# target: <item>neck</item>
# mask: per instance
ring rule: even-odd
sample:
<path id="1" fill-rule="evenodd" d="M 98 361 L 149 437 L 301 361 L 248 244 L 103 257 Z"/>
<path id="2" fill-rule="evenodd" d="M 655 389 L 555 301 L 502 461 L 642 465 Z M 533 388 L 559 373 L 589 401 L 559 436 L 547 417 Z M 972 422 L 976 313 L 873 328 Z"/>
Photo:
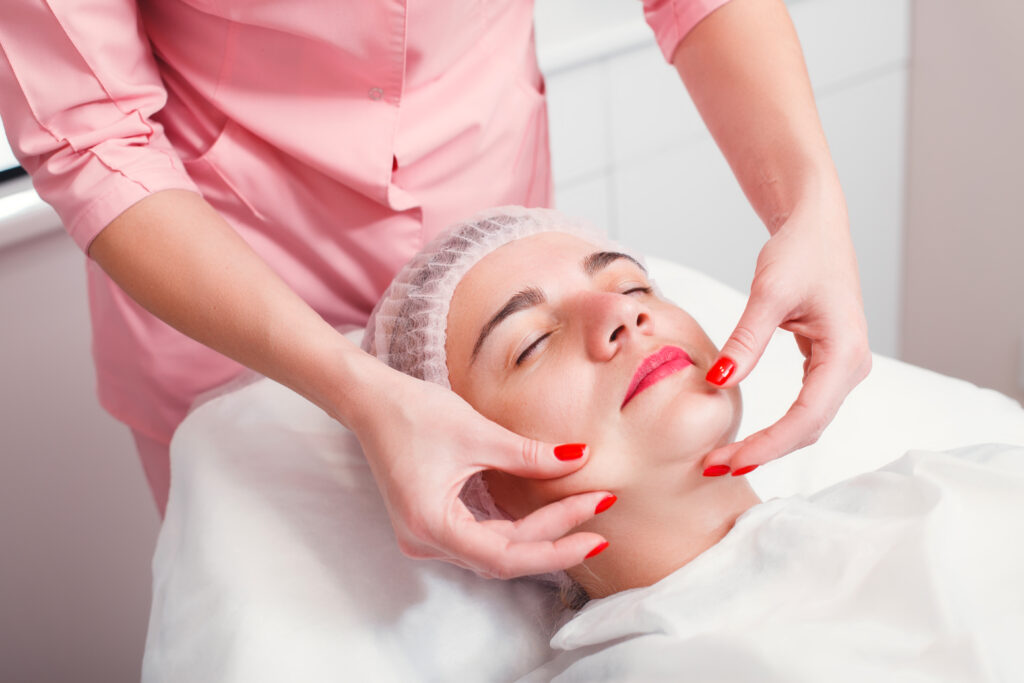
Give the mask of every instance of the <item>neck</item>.
<path id="1" fill-rule="evenodd" d="M 705 477 L 692 463 L 688 463 L 686 474 L 680 478 L 665 476 L 665 472 L 654 472 L 651 477 L 616 492 L 619 499 L 613 508 L 596 519 L 591 529 L 604 535 L 611 543 L 606 551 L 571 570 L 569 574 L 584 587 L 591 598 L 600 598 L 623 590 L 653 584 L 686 564 L 722 540 L 731 529 L 740 515 L 761 501 L 744 477 Z"/>

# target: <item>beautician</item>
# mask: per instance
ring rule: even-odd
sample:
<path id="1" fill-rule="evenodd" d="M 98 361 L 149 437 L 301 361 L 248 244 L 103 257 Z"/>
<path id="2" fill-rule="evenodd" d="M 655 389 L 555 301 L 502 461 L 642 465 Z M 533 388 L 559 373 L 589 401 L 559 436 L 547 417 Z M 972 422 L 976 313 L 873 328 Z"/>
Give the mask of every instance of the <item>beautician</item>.
<path id="1" fill-rule="evenodd" d="M 0 110 L 13 151 L 86 258 L 99 401 L 108 412 L 131 428 L 157 505 L 163 512 L 170 482 L 168 442 L 196 396 L 233 378 L 249 367 L 303 395 L 358 435 L 390 512 L 399 544 L 408 556 L 442 558 L 489 576 L 506 577 L 572 567 L 592 548 L 568 531 L 596 513 L 572 497 L 541 510 L 514 530 L 476 523 L 457 499 L 463 481 L 480 469 L 499 469 L 522 476 L 553 477 L 573 472 L 590 457 L 585 445 L 533 443 L 484 419 L 455 395 L 397 373 L 357 349 L 335 327 L 362 325 L 393 274 L 431 235 L 482 208 L 502 204 L 553 205 L 544 83 L 534 53 L 532 3 L 525 0 L 350 1 L 346 2 L 214 0 L 6 0 L 0 8 Z M 773 426 L 705 456 L 706 475 L 740 474 L 816 440 L 848 393 L 871 369 L 867 333 L 845 203 L 817 114 L 797 35 L 781 0 L 644 0 L 646 18 L 667 61 L 672 62 L 770 237 L 758 257 L 748 307 L 706 378 L 728 388 L 748 376 L 777 326 L 792 331 L 806 357 L 803 389 L 789 411 Z"/>

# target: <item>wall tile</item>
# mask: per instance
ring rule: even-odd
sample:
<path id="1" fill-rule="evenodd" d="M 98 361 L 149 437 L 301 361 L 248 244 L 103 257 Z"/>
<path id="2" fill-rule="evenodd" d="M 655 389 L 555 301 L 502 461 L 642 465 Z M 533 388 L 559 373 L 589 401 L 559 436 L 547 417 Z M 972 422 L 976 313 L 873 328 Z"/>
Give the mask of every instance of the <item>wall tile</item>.
<path id="1" fill-rule="evenodd" d="M 546 77 L 553 175 L 557 185 L 605 170 L 609 164 L 606 92 L 606 77 L 603 62 L 593 64 Z"/>
<path id="2" fill-rule="evenodd" d="M 675 68 L 665 62 L 652 37 L 650 45 L 642 49 L 621 54 L 608 61 L 608 101 L 612 159 L 614 163 L 626 162 L 672 145 L 677 145 L 706 133 L 706 129 Z"/>
<path id="3" fill-rule="evenodd" d="M 852 236 L 857 255 L 870 340 L 873 351 L 896 357 L 899 353 L 903 260 L 904 170 L 905 162 L 907 69 L 898 69 L 887 74 L 842 90 L 819 99 L 819 111 L 847 202 Z"/>
<path id="4" fill-rule="evenodd" d="M 802 46 L 812 86 L 816 89 L 828 88 L 862 74 L 907 61 L 909 54 L 910 0 L 809 0 L 790 4 L 788 8 Z"/>
<path id="5" fill-rule="evenodd" d="M 596 227 L 607 232 L 610 237 L 615 238 L 616 234 L 612 210 L 611 180 L 608 174 L 601 174 L 556 187 L 556 207 L 567 214 L 588 220 Z"/>

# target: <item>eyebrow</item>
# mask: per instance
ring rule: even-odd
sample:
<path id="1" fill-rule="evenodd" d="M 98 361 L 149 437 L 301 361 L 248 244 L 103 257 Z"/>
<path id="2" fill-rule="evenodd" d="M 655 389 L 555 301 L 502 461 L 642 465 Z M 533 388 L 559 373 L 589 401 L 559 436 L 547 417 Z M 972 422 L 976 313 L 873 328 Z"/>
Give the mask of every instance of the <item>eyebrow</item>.
<path id="1" fill-rule="evenodd" d="M 582 265 L 583 270 L 588 276 L 592 277 L 599 271 L 614 262 L 621 259 L 625 259 L 631 262 L 646 274 L 647 270 L 641 263 L 631 256 L 625 253 L 609 251 L 602 251 L 590 254 L 583 260 Z"/>
<path id="2" fill-rule="evenodd" d="M 470 363 L 474 362 L 485 340 L 496 327 L 506 319 L 516 313 L 541 304 L 547 301 L 546 297 L 543 291 L 535 287 L 528 287 L 511 296 L 501 309 L 484 325 L 472 350 Z M 623 259 L 630 261 L 647 274 L 647 269 L 633 257 L 620 252 L 606 251 L 600 251 L 591 254 L 584 258 L 580 266 L 587 276 L 592 277 L 598 272 L 614 262 Z"/>

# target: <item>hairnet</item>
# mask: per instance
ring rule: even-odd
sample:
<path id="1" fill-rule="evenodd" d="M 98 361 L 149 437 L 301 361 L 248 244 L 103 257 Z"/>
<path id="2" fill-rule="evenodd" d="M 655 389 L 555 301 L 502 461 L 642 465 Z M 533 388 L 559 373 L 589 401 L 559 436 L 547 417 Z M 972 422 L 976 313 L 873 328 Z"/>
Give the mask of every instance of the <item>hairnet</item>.
<path id="1" fill-rule="evenodd" d="M 627 251 L 619 245 L 614 244 L 586 221 L 568 216 L 554 209 L 503 206 L 483 210 L 466 220 L 449 227 L 436 236 L 401 269 L 376 305 L 368 321 L 362 348 L 389 366 L 412 376 L 450 388 L 445 349 L 447 317 L 455 287 L 473 266 L 494 250 L 508 243 L 527 236 L 545 232 L 557 232 L 571 234 L 594 244 L 619 251 Z"/>

